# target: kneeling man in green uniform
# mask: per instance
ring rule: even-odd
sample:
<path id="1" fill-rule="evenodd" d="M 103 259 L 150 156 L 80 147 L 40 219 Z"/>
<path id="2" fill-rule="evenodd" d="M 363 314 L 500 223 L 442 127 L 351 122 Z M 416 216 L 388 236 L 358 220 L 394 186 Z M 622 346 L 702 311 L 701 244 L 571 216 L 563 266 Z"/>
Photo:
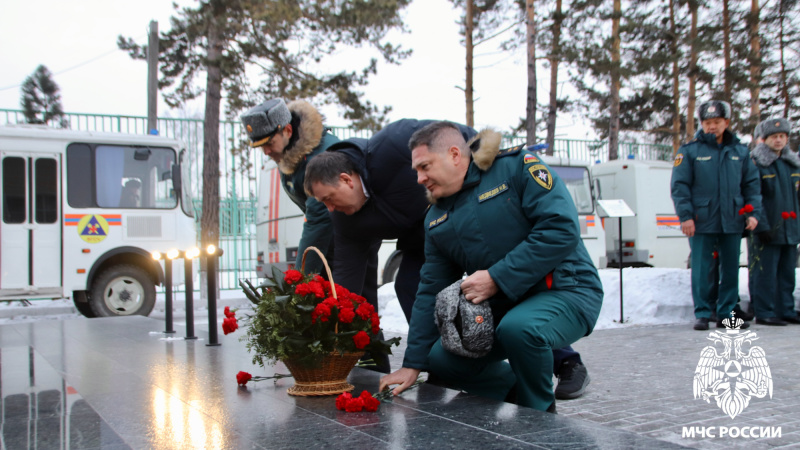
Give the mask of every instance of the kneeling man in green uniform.
<path id="1" fill-rule="evenodd" d="M 544 411 L 556 411 L 552 380 L 554 349 L 562 348 L 591 333 L 598 317 L 603 299 L 602 283 L 581 239 L 577 211 L 565 184 L 539 157 L 519 147 L 500 151 L 500 134 L 484 130 L 467 145 L 457 127 L 448 122 L 435 122 L 417 131 L 411 138 L 412 164 L 433 203 L 426 217 L 425 242 L 425 261 L 410 324 L 407 347 L 402 368 L 381 378 L 380 388 L 399 384 L 392 392 L 397 395 L 413 384 L 422 370 L 435 375 L 451 386 L 498 400 L 510 399 L 521 405 Z M 434 319 L 436 294 L 466 274 L 461 289 L 466 299 L 474 303 L 490 302 L 495 328 L 495 342 L 487 356 L 476 358 L 459 356 L 444 349 Z"/>

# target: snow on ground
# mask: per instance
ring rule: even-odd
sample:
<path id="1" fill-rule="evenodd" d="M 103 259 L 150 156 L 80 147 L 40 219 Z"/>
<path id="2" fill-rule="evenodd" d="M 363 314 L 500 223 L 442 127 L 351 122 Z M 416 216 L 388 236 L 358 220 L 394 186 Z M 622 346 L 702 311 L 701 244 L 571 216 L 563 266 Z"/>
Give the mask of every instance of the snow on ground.
<path id="1" fill-rule="evenodd" d="M 596 329 L 681 323 L 691 323 L 694 319 L 691 291 L 690 273 L 689 269 L 652 268 L 625 268 L 623 272 L 623 303 L 624 321 L 620 323 L 619 269 L 604 269 L 599 271 L 605 294 L 604 301 L 597 324 Z M 37 300 L 23 303 L 18 301 L 0 302 L 0 323 L 19 323 L 46 320 L 83 319 L 75 310 L 72 301 L 67 299 L 52 300 Z M 394 283 L 389 283 L 379 289 L 379 311 L 382 327 L 388 331 L 407 333 L 408 327 L 394 291 Z M 221 291 L 218 303 L 217 319 L 221 322 L 223 306 L 237 307 L 250 305 L 239 290 Z M 174 324 L 179 325 L 185 320 L 184 302 L 185 294 L 175 293 Z M 744 302 L 749 301 L 747 269 L 741 267 L 739 277 L 739 295 Z M 200 302 L 199 293 L 194 294 L 196 324 L 207 320 L 208 312 L 206 305 Z M 164 317 L 164 295 L 159 294 L 155 309 L 149 317 L 159 319 Z M 800 300 L 800 284 L 795 291 L 795 298 Z"/>
<path id="2" fill-rule="evenodd" d="M 689 269 L 657 268 L 625 268 L 622 273 L 623 285 L 622 293 L 624 321 L 620 324 L 620 296 L 619 269 L 604 269 L 599 271 L 605 294 L 603 305 L 595 329 L 600 329 L 680 323 L 691 323 L 694 319 L 690 273 Z M 386 330 L 407 334 L 408 326 L 394 291 L 393 282 L 379 288 L 379 301 L 382 327 Z M 747 269 L 741 267 L 739 277 L 739 293 L 742 301 L 749 301 Z M 795 299 L 800 298 L 800 285 L 795 289 Z"/>

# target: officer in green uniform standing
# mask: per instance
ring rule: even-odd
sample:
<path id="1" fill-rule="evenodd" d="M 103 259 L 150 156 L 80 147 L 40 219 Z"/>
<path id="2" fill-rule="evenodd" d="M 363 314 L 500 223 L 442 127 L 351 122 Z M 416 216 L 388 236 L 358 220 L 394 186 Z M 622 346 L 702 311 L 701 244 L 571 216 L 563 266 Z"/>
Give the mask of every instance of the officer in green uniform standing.
<path id="1" fill-rule="evenodd" d="M 393 393 L 398 394 L 413 384 L 421 371 L 428 371 L 452 386 L 502 401 L 513 393 L 518 404 L 540 410 L 556 411 L 552 382 L 553 350 L 564 347 L 591 333 L 598 317 L 603 297 L 602 284 L 581 239 L 577 212 L 566 186 L 538 156 L 518 148 L 499 151 L 500 134 L 484 130 L 468 146 L 456 127 L 448 122 L 435 122 L 416 132 L 411 138 L 412 166 L 434 202 L 426 216 L 425 260 L 409 329 L 408 344 L 401 369 L 381 378 L 380 389 L 398 384 Z M 475 359 L 457 355 L 444 349 L 433 317 L 436 294 L 461 278 L 464 273 L 469 274 L 460 287 L 466 299 L 475 303 L 489 301 L 496 326 L 494 346 L 488 355 Z"/>
<path id="2" fill-rule="evenodd" d="M 711 284 L 707 279 L 714 266 L 713 256 L 716 250 L 720 266 L 720 282 L 716 306 L 717 328 L 724 328 L 723 320 L 728 318 L 738 300 L 738 265 L 742 231 L 755 229 L 761 209 L 761 199 L 758 172 L 747 149 L 729 129 L 731 113 L 730 104 L 722 101 L 708 101 L 699 106 L 698 112 L 701 128 L 692 141 L 682 146 L 675 157 L 671 183 L 671 194 L 683 233 L 690 238 L 692 292 L 696 318 L 693 328 L 697 330 L 708 330 L 712 315 L 711 304 Z M 745 322 L 742 329 L 750 325 Z"/>
<path id="3" fill-rule="evenodd" d="M 759 124 L 764 140 L 753 149 L 752 156 L 760 175 L 763 212 L 752 239 L 748 239 L 749 273 L 749 292 L 755 311 L 757 324 L 780 326 L 790 323 L 800 324 L 800 318 L 795 310 L 794 292 L 796 275 L 797 245 L 800 241 L 800 224 L 797 219 L 800 214 L 800 205 L 797 194 L 800 183 L 800 157 L 788 147 L 788 139 L 791 129 L 789 121 L 781 117 L 765 120 Z"/>

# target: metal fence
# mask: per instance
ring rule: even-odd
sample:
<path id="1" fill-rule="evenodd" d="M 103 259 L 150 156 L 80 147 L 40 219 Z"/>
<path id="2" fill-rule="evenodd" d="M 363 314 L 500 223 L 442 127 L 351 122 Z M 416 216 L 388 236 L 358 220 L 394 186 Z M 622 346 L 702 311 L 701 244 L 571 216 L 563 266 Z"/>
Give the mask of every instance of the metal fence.
<path id="1" fill-rule="evenodd" d="M 247 137 L 238 121 L 222 121 L 220 125 L 220 247 L 224 252 L 220 265 L 220 289 L 238 289 L 238 278 L 255 278 L 256 244 L 256 211 L 260 169 L 265 162 L 262 152 L 251 150 L 247 144 Z M 159 118 L 157 122 L 159 134 L 182 142 L 189 155 L 188 162 L 192 176 L 188 183 L 195 199 L 194 208 L 199 237 L 199 230 L 202 207 L 203 119 Z M 66 129 L 88 131 L 143 134 L 147 133 L 147 118 L 140 116 L 70 113 L 66 113 L 62 122 Z M 607 141 L 565 139 L 555 139 L 554 156 L 598 162 L 608 161 Z M 631 143 L 620 143 L 620 157 L 624 158 L 672 160 L 672 147 L 667 145 Z M 27 123 L 21 110 L 0 109 L 0 125 Z M 330 127 L 333 134 L 342 139 L 357 137 L 369 138 L 370 132 L 343 127 Z M 501 145 L 508 146 L 525 144 L 525 137 L 506 135 Z"/>

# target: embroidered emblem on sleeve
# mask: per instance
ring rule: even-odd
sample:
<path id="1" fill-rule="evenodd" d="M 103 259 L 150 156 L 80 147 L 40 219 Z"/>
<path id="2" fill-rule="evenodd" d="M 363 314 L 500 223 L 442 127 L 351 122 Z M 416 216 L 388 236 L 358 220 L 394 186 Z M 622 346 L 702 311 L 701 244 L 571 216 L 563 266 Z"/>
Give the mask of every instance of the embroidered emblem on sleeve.
<path id="1" fill-rule="evenodd" d="M 541 161 L 535 156 L 531 154 L 526 154 L 523 159 L 523 164 L 525 165 L 533 163 L 537 163 Z"/>
<path id="2" fill-rule="evenodd" d="M 545 165 L 538 164 L 527 168 L 532 177 L 539 185 L 548 190 L 552 189 L 552 177 Z"/>
<path id="3" fill-rule="evenodd" d="M 677 154 L 674 161 L 674 167 L 675 167 L 679 166 L 682 162 L 683 158 L 683 154 Z"/>

